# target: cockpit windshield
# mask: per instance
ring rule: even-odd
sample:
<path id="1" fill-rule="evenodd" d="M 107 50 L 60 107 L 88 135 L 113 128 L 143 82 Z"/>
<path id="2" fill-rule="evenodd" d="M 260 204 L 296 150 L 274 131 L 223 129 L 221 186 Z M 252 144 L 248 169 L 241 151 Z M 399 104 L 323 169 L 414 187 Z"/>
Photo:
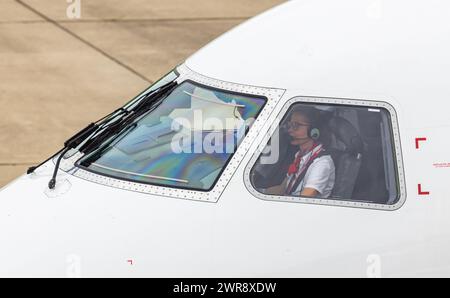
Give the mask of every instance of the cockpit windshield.
<path id="1" fill-rule="evenodd" d="M 79 162 L 80 166 L 90 171 L 120 179 L 142 183 L 206 191 L 212 188 L 266 102 L 264 97 L 243 95 L 202 86 L 190 81 L 186 81 L 177 87 L 156 107 L 136 120 L 109 144 L 87 155 Z"/>

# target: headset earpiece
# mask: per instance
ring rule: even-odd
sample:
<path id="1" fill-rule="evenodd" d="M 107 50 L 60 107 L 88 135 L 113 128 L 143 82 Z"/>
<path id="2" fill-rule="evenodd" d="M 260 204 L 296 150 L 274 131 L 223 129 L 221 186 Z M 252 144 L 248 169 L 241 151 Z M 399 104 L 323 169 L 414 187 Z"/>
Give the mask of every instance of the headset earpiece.
<path id="1" fill-rule="evenodd" d="M 316 128 L 311 128 L 309 132 L 309 134 L 310 138 L 311 138 L 316 141 L 320 138 L 320 129 Z"/>

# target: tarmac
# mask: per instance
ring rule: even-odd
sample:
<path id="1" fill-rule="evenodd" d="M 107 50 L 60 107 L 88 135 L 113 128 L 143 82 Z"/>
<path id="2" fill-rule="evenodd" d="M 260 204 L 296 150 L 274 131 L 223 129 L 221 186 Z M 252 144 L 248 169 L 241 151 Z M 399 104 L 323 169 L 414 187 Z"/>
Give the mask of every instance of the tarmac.
<path id="1" fill-rule="evenodd" d="M 0 0 L 0 188 L 24 172 L 30 166 L 38 164 L 59 150 L 65 140 L 90 123 L 119 107 L 213 39 L 249 18 L 286 1 L 278 0 L 59 0 Z"/>

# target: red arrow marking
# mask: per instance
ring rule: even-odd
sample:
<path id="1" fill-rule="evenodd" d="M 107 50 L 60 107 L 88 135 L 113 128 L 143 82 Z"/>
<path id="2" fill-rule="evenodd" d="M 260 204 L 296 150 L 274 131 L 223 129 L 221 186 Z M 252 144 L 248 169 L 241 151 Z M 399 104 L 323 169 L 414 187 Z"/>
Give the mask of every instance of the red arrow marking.
<path id="1" fill-rule="evenodd" d="M 426 192 L 422 191 L 422 185 L 420 184 L 418 184 L 418 194 L 421 195 L 430 195 L 430 192 Z"/>
<path id="2" fill-rule="evenodd" d="M 126 261 L 130 263 L 130 265 L 133 265 L 133 260 L 128 260 Z"/>
<path id="3" fill-rule="evenodd" d="M 419 149 L 420 146 L 419 145 L 420 142 L 427 141 L 427 138 L 417 138 L 415 139 L 416 149 Z"/>

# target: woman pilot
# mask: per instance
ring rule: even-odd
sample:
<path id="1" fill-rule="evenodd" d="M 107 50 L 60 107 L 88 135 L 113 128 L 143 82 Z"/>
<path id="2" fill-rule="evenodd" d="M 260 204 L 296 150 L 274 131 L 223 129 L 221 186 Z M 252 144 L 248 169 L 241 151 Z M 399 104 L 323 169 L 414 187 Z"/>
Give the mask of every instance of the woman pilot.
<path id="1" fill-rule="evenodd" d="M 301 106 L 296 106 L 290 113 L 286 127 L 290 138 L 290 143 L 299 149 L 292 164 L 290 165 L 285 178 L 282 184 L 265 189 L 267 194 L 277 195 L 296 196 L 318 198 L 327 198 L 331 196 L 335 181 L 335 166 L 333 160 L 326 150 L 323 144 L 320 140 L 321 133 L 320 128 L 320 115 L 317 109 Z"/>

